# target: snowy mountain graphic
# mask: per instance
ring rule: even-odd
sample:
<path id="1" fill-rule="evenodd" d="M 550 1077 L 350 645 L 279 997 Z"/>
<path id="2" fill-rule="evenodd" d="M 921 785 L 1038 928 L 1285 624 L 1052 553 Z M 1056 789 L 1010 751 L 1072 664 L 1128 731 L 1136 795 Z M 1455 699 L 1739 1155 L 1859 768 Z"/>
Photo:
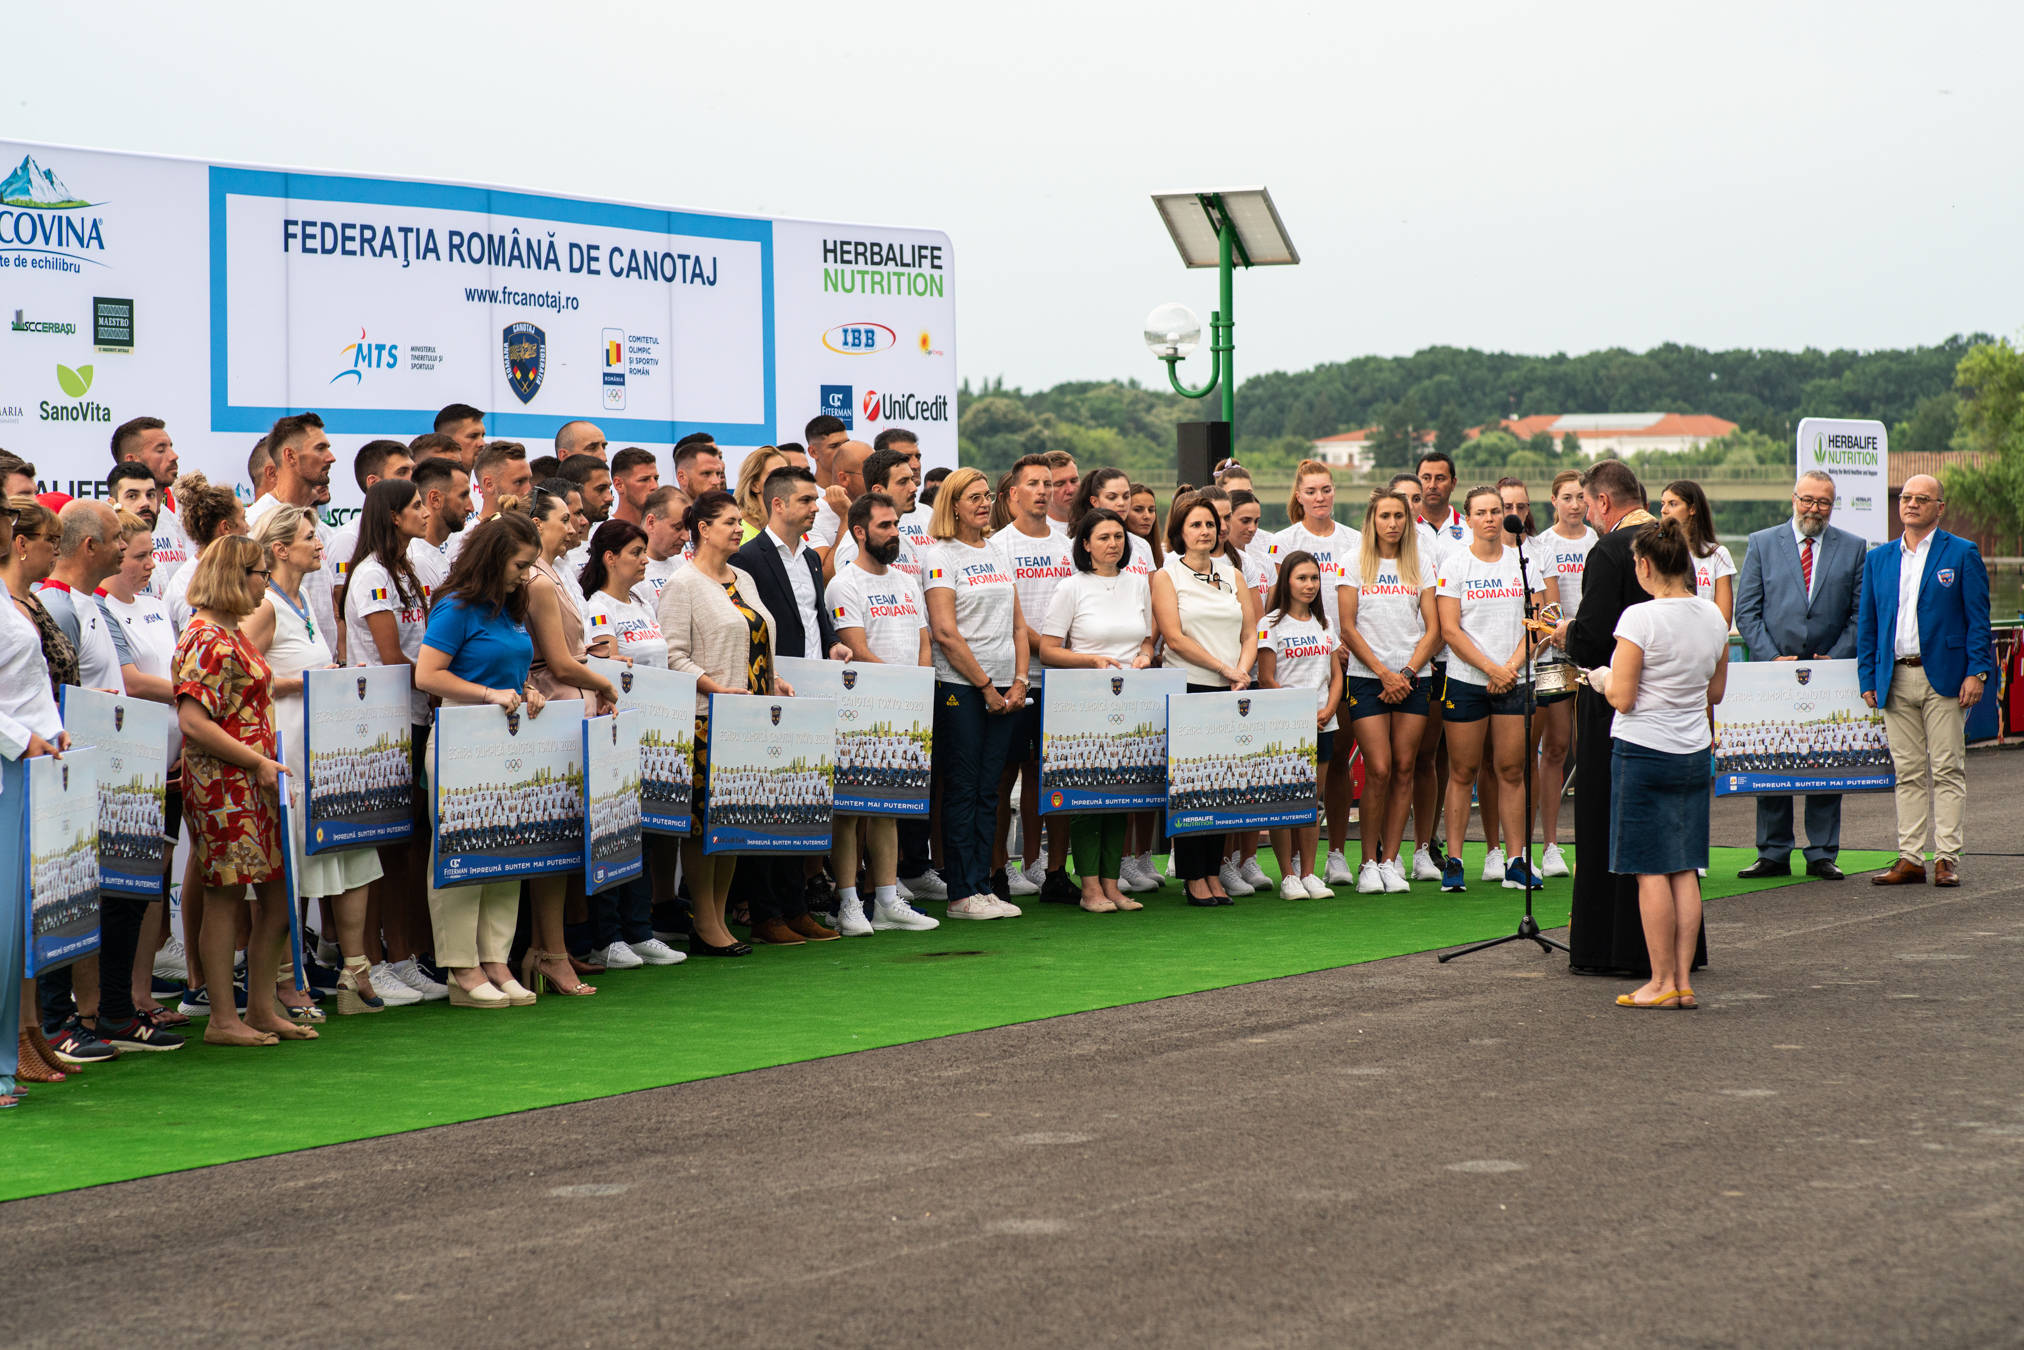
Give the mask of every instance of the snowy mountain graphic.
<path id="1" fill-rule="evenodd" d="M 75 194 L 51 171 L 40 166 L 32 155 L 28 155 L 0 184 L 0 202 L 10 206 L 42 208 L 74 208 L 91 204 Z"/>

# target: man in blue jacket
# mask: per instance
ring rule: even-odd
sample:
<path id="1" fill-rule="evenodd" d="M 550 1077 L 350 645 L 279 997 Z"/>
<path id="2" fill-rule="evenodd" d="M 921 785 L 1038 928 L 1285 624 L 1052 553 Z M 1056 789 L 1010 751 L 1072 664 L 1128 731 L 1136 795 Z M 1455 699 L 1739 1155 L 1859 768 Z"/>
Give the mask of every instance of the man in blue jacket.
<path id="1" fill-rule="evenodd" d="M 1987 573 L 1976 546 L 1937 527 L 1946 503 L 1938 479 L 1920 474 L 1905 481 L 1900 498 L 1901 538 L 1870 551 L 1865 564 L 1858 625 L 1859 683 L 1868 706 L 1883 708 L 1895 774 L 1900 856 L 1890 869 L 1872 879 L 1878 885 L 1923 884 L 1927 878 L 1923 857 L 1930 825 L 1935 854 L 1934 885 L 1958 887 L 1965 798 L 1965 720 L 1967 710 L 1979 702 L 1995 670 Z"/>
<path id="2" fill-rule="evenodd" d="M 1866 549 L 1861 537 L 1829 525 L 1835 502 L 1834 481 L 1824 473 L 1813 472 L 1800 476 L 1793 493 L 1793 518 L 1753 534 L 1735 592 L 1735 622 L 1753 661 L 1847 659 L 1855 656 L 1860 590 Z M 1738 874 L 1745 878 L 1789 875 L 1794 838 L 1792 799 L 1788 796 L 1757 797 L 1757 860 Z M 1805 799 L 1807 873 L 1836 882 L 1845 877 L 1837 865 L 1841 811 L 1841 794 L 1808 794 Z"/>

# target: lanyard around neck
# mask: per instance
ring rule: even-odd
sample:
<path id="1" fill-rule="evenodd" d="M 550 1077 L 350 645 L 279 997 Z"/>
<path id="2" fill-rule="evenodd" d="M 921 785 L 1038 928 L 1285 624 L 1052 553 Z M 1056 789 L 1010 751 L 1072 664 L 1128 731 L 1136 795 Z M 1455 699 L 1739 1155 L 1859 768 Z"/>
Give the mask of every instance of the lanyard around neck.
<path id="1" fill-rule="evenodd" d="M 270 580 L 268 584 L 269 589 L 302 621 L 307 631 L 307 635 L 312 641 L 316 639 L 316 632 L 313 621 L 304 603 L 300 605 L 294 601 L 276 584 Z"/>

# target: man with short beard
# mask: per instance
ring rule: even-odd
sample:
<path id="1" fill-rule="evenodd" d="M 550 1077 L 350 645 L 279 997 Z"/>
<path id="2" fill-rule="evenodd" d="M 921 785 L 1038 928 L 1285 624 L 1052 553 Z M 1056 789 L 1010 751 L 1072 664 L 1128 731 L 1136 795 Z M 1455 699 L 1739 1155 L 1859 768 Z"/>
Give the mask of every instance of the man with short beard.
<path id="1" fill-rule="evenodd" d="M 262 520 L 281 505 L 296 505 L 309 510 L 326 557 L 332 549 L 332 532 L 315 509 L 320 501 L 328 501 L 329 477 L 335 457 L 321 417 L 312 412 L 279 418 L 265 440 L 276 470 L 273 493 L 256 501 L 246 514 L 250 534 L 257 536 Z M 324 634 L 337 664 L 346 664 L 345 633 L 336 621 L 332 579 L 328 567 L 319 567 L 303 577 L 302 588 L 313 619 Z"/>
<path id="2" fill-rule="evenodd" d="M 162 419 L 144 416 L 129 420 L 113 432 L 110 445 L 114 463 L 139 463 L 151 473 L 159 494 L 158 512 L 149 518 L 154 530 L 155 572 L 145 593 L 160 598 L 175 572 L 192 560 L 189 540 L 176 515 L 172 487 L 180 464 L 171 438 Z"/>
<path id="3" fill-rule="evenodd" d="M 465 530 L 472 507 L 469 474 L 454 457 L 438 456 L 423 461 L 414 468 L 412 480 L 422 496 L 430 516 L 425 535 L 414 542 L 410 549 L 432 548 L 439 553 L 447 565 L 451 552 L 450 539 Z"/>
<path id="4" fill-rule="evenodd" d="M 612 513 L 615 518 L 635 524 L 643 524 L 645 503 L 660 487 L 657 458 L 651 451 L 638 447 L 628 447 L 617 452 L 609 465 L 614 494 Z"/>

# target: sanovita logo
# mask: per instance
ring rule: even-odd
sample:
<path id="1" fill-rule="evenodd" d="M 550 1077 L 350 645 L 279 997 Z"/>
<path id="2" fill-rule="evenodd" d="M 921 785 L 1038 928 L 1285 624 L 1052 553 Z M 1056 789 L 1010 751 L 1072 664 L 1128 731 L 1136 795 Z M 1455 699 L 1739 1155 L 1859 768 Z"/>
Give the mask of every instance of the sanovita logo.
<path id="1" fill-rule="evenodd" d="M 825 332 L 822 340 L 826 349 L 839 354 L 858 356 L 888 350 L 896 346 L 897 338 L 895 331 L 886 325 L 868 322 L 838 324 Z"/>

